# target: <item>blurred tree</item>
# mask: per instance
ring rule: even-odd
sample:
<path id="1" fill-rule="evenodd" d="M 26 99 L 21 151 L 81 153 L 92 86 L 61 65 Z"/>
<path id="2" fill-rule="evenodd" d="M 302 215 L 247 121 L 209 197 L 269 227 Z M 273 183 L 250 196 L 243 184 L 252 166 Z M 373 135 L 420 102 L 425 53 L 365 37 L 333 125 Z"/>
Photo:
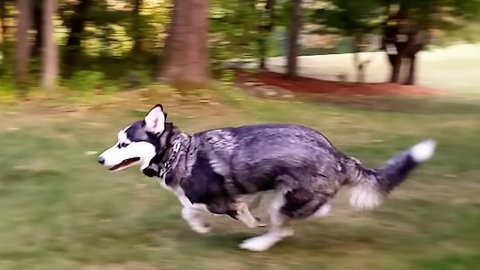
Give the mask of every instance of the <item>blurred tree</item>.
<path id="1" fill-rule="evenodd" d="M 323 26 L 320 31 L 353 37 L 353 52 L 362 51 L 361 44 L 367 34 L 376 33 L 377 30 L 381 30 L 382 38 L 382 43 L 381 47 L 387 54 L 391 68 L 390 81 L 395 83 L 414 84 L 416 68 L 416 55 L 430 43 L 432 30 L 440 30 L 445 32 L 457 31 L 471 24 L 474 18 L 479 19 L 480 0 L 359 0 L 355 1 L 341 0 L 327 0 L 323 1 L 315 1 L 321 5 L 313 17 L 313 21 Z M 362 61 L 356 52 L 354 58 L 358 72 L 358 80 L 363 80 L 363 70 L 370 60 Z M 406 74 L 402 74 L 402 70 L 406 70 Z"/>
<path id="2" fill-rule="evenodd" d="M 44 90 L 51 90 L 55 85 L 56 80 L 58 75 L 58 52 L 57 46 L 54 39 L 54 34 L 55 30 L 53 21 L 55 12 L 57 5 L 56 0 L 45 0 L 43 7 L 43 25 L 41 30 L 43 34 L 42 35 L 42 72 L 41 85 Z"/>
<path id="3" fill-rule="evenodd" d="M 92 4 L 92 0 L 79 0 L 75 7 L 73 12 L 67 20 L 65 24 L 69 28 L 69 32 L 66 44 L 66 49 L 63 61 L 66 66 L 68 71 L 75 66 L 78 60 L 79 54 L 82 50 L 81 43 L 84 34 L 85 28 L 89 15 L 89 11 Z"/>
<path id="4" fill-rule="evenodd" d="M 379 0 L 379 3 L 383 5 L 388 12 L 388 17 L 383 25 L 383 48 L 387 53 L 392 69 L 390 81 L 395 83 L 414 84 L 415 80 L 416 66 L 416 57 L 417 53 L 426 47 L 429 43 L 431 39 L 431 33 L 433 29 L 441 29 L 444 31 L 457 31 L 474 22 L 479 20 L 480 0 L 424 0 L 420 1 L 412 0 Z M 406 77 L 402 79 L 402 72 L 405 61 L 408 65 Z"/>
<path id="5" fill-rule="evenodd" d="M 134 4 L 133 21 L 132 25 L 133 29 L 134 37 L 133 36 L 134 44 L 132 50 L 133 53 L 136 54 L 142 53 L 142 43 L 144 36 L 141 21 L 141 17 L 140 12 L 143 2 L 142 0 L 134 0 Z"/>
<path id="6" fill-rule="evenodd" d="M 26 81 L 28 70 L 29 54 L 29 45 L 28 32 L 30 27 L 30 23 L 31 5 L 30 0 L 17 0 L 17 4 L 18 14 L 17 19 L 16 42 L 16 46 L 15 77 L 15 82 L 19 90 L 21 90 L 20 94 L 22 97 L 25 93 L 26 87 Z"/>
<path id="7" fill-rule="evenodd" d="M 290 21 L 289 26 L 288 42 L 287 63 L 287 70 L 285 75 L 287 79 L 292 79 L 296 78 L 297 74 L 297 61 L 299 50 L 298 45 L 299 35 L 301 30 L 302 24 L 302 0 L 291 0 L 290 3 L 291 4 L 289 16 Z"/>
<path id="8" fill-rule="evenodd" d="M 0 49 L 1 49 L 0 53 L 2 54 L 2 58 L 5 52 L 4 50 L 6 39 L 6 33 L 7 29 L 6 20 L 7 15 L 6 4 L 6 0 L 0 0 L 0 21 L 1 27 L 0 32 L 1 30 L 1 34 L 0 38 L 2 43 Z"/>
<path id="9" fill-rule="evenodd" d="M 43 42 L 43 33 L 42 29 L 43 25 L 43 8 L 45 4 L 44 1 L 33 1 L 32 16 L 33 22 L 31 26 L 32 26 L 32 30 L 35 31 L 35 37 L 32 49 L 31 48 L 31 53 L 32 57 L 37 57 L 41 55 L 42 46 Z"/>
<path id="10" fill-rule="evenodd" d="M 371 62 L 372 58 L 361 59 L 359 53 L 365 50 L 369 45 L 367 41 L 367 35 L 376 31 L 381 26 L 383 11 L 382 7 L 377 0 L 359 0 L 355 1 L 347 0 L 330 0 L 327 5 L 322 5 L 312 14 L 311 19 L 313 23 L 321 25 L 321 27 L 312 31 L 313 33 L 324 34 L 332 34 L 344 37 L 352 37 L 352 43 L 353 58 L 357 73 L 357 82 L 365 82 L 365 68 Z"/>
<path id="11" fill-rule="evenodd" d="M 265 71 L 266 67 L 266 59 L 268 52 L 268 45 L 269 38 L 275 26 L 275 8 L 276 0 L 266 0 L 264 6 L 264 17 L 266 17 L 263 23 L 259 26 L 259 30 L 260 34 L 258 39 L 259 53 L 259 68 Z"/>
<path id="12" fill-rule="evenodd" d="M 167 82 L 180 89 L 184 89 L 201 88 L 207 86 L 209 82 L 208 55 L 207 47 L 208 27 L 208 0 L 174 0 L 171 18 L 171 22 L 168 29 L 168 35 L 165 43 L 163 60 L 158 69 L 157 80 Z"/>

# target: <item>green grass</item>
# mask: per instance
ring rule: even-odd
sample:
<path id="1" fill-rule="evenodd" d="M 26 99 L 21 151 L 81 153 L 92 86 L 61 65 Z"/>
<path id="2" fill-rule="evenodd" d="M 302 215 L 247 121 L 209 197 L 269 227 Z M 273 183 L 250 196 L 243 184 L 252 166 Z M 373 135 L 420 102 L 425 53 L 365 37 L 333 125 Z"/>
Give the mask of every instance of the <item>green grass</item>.
<path id="1" fill-rule="evenodd" d="M 417 80 L 416 84 L 427 87 L 444 91 L 451 94 L 474 94 L 478 95 L 480 92 L 480 76 L 477 75 L 480 68 L 480 44 L 470 45 L 464 44 L 428 51 L 420 52 L 418 56 L 417 76 Z M 356 71 L 354 65 L 352 54 L 333 54 L 331 55 L 316 55 L 299 57 L 299 73 L 304 76 L 329 80 L 337 80 L 337 74 L 345 74 L 348 80 L 352 81 L 356 81 Z M 384 82 L 388 81 L 390 68 L 384 51 L 376 53 L 364 53 L 361 59 L 372 59 L 366 70 L 366 78 L 367 82 Z M 269 64 L 273 71 L 283 72 L 285 57 L 276 57 L 269 60 Z"/>
<path id="2" fill-rule="evenodd" d="M 353 269 L 357 270 L 388 269 L 417 269 L 422 270 L 477 269 L 480 262 L 480 195 L 480 169 L 478 136 L 480 132 L 479 105 L 438 101 L 391 100 L 392 107 L 398 105 L 401 109 L 378 111 L 373 100 L 369 110 L 335 105 L 289 101 L 268 101 L 249 98 L 233 89 L 223 88 L 220 96 L 211 95 L 208 102 L 197 102 L 197 97 L 181 97 L 168 91 L 124 93 L 114 98 L 66 104 L 52 102 L 2 107 L 0 116 L 2 149 L 0 163 L 0 269 L 105 269 L 109 270 L 198 269 Z M 294 224 L 297 234 L 264 253 L 252 253 L 238 249 L 237 244 L 243 239 L 261 233 L 262 229 L 248 230 L 241 224 L 227 218 L 214 218 L 214 232 L 205 237 L 192 232 L 180 216 L 180 206 L 175 197 L 162 189 L 156 180 L 144 177 L 136 168 L 113 174 L 96 164 L 97 153 L 113 143 L 120 128 L 141 116 L 157 101 L 164 103 L 171 119 L 184 131 L 193 132 L 207 128 L 263 122 L 292 122 L 311 126 L 327 135 L 339 148 L 372 166 L 380 164 L 393 154 L 427 137 L 432 137 L 439 142 L 437 155 L 413 174 L 407 182 L 396 190 L 385 204 L 373 211 L 360 213 L 348 206 L 344 192 L 336 200 L 331 214 L 327 218 L 309 220 Z"/>

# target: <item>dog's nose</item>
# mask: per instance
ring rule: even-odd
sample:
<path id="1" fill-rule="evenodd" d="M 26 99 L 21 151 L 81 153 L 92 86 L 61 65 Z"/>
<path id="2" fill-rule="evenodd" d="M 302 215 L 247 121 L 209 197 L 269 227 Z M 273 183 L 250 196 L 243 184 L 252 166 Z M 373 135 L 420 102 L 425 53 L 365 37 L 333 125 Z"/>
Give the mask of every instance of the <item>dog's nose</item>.
<path id="1" fill-rule="evenodd" d="M 103 165 L 105 163 L 105 159 L 103 157 L 99 157 L 98 160 L 99 163 Z"/>

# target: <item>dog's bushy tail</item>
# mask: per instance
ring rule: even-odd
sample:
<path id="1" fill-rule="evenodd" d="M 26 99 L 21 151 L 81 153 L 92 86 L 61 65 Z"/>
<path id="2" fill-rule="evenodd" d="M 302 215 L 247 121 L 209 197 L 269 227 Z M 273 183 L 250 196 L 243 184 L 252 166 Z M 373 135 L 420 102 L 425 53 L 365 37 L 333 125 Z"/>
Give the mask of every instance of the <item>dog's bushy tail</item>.
<path id="1" fill-rule="evenodd" d="M 397 154 L 390 159 L 384 167 L 378 168 L 366 168 L 356 159 L 348 157 L 344 160 L 344 164 L 347 169 L 347 183 L 351 185 L 350 196 L 350 204 L 355 207 L 362 209 L 370 209 L 380 204 L 382 201 L 391 191 L 405 180 L 410 172 L 423 162 L 431 158 L 434 153 L 436 145 L 435 141 L 431 140 L 425 140 L 407 150 Z"/>

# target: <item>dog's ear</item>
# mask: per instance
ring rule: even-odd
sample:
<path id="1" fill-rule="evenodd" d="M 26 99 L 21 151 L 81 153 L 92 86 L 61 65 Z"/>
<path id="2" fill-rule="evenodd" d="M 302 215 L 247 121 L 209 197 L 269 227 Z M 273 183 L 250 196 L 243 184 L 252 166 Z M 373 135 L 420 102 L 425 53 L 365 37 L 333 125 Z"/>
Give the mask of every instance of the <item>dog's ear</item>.
<path id="1" fill-rule="evenodd" d="M 149 111 L 145 117 L 144 122 L 145 120 L 145 126 L 148 131 L 151 132 L 155 134 L 159 134 L 163 132 L 165 128 L 165 125 L 166 113 L 163 112 L 163 108 L 161 104 L 157 104 Z"/>

